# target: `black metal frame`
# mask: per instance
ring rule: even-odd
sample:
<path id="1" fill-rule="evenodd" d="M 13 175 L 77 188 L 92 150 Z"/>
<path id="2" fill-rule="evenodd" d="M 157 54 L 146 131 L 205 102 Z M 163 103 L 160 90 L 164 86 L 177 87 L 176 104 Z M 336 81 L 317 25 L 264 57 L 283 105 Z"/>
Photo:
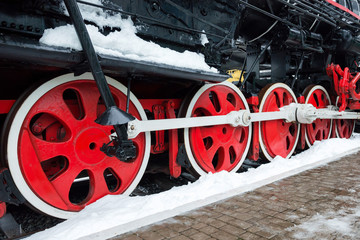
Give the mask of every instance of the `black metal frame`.
<path id="1" fill-rule="evenodd" d="M 4 202 L 16 205 L 18 205 L 26 202 L 25 198 L 23 197 L 17 188 L 8 169 L 1 169 L 0 174 L 0 202 Z"/>

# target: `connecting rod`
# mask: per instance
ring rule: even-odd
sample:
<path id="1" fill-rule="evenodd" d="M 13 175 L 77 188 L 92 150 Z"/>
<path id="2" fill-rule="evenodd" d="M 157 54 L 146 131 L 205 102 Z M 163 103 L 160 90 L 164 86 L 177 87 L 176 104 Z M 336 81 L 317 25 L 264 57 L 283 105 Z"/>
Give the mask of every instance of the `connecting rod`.
<path id="1" fill-rule="evenodd" d="M 197 127 L 201 127 L 219 125 L 228 124 L 234 127 L 247 127 L 253 122 L 269 121 L 282 119 L 287 122 L 297 122 L 303 124 L 309 124 L 318 119 L 360 119 L 360 113 L 344 111 L 343 112 L 339 112 L 337 107 L 330 105 L 327 108 L 317 109 L 311 104 L 296 104 L 294 103 L 279 109 L 279 111 L 269 112 L 251 113 L 247 110 L 232 111 L 226 115 L 196 117 L 184 118 L 168 119 L 152 120 L 140 121 L 136 119 L 128 123 L 128 137 L 131 139 L 135 137 L 142 132 L 156 131 Z"/>

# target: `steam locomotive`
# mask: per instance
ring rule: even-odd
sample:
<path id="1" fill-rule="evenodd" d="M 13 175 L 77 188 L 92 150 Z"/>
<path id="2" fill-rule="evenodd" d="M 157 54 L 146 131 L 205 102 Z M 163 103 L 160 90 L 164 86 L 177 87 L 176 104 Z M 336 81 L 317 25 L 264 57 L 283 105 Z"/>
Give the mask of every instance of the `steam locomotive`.
<path id="1" fill-rule="evenodd" d="M 295 152 L 311 146 L 314 142 L 332 137 L 349 138 L 353 132 L 360 107 L 358 85 L 359 75 L 360 31 L 359 0 L 305 0 L 117 0 L 108 1 L 92 0 L 29 0 L 0 0 L 0 74 L 3 86 L 0 90 L 1 157 L 0 188 L 1 215 L 6 213 L 6 204 L 27 204 L 44 213 L 59 218 L 68 219 L 89 204 L 108 194 L 130 194 L 138 184 L 146 170 L 157 164 L 165 164 L 170 175 L 177 178 L 186 170 L 196 176 L 219 171 L 238 171 L 245 159 L 252 161 L 270 161 L 277 155 L 288 158 Z M 136 29 L 136 37 L 179 52 L 190 51 L 203 55 L 206 63 L 218 71 L 209 71 L 123 57 L 96 52 L 89 34 L 89 26 L 94 27 L 104 36 L 123 31 L 121 19 L 128 19 Z M 48 29 L 55 29 L 68 25 L 76 30 L 81 49 L 45 44 L 41 41 Z M 85 7 L 97 17 L 105 14 L 109 19 L 117 15 L 120 20 L 103 24 L 84 14 Z M 78 185 L 83 189 L 78 195 Z"/>

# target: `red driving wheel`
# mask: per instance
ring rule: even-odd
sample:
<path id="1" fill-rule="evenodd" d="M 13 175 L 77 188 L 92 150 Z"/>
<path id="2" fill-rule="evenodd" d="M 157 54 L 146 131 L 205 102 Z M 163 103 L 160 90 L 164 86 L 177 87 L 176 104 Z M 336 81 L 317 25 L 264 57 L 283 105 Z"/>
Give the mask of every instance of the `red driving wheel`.
<path id="1" fill-rule="evenodd" d="M 40 86 L 23 101 L 10 122 L 7 147 L 9 169 L 20 191 L 28 201 L 38 209 L 50 215 L 62 218 L 68 218 L 67 212 L 79 211 L 87 205 L 108 194 L 119 194 L 131 191 L 135 188 L 143 173 L 148 161 L 149 141 L 148 136 L 143 133 L 133 139 L 137 153 L 136 158 L 129 162 L 123 162 L 100 151 L 101 146 L 110 141 L 109 135 L 113 132 L 113 126 L 102 126 L 93 122 L 104 111 L 105 107 L 95 83 L 91 78 L 91 74 L 76 78 L 66 75 L 52 80 Z M 112 79 L 108 79 L 111 92 L 119 108 L 126 109 L 126 88 L 119 83 Z M 138 119 L 146 118 L 145 114 L 137 100 L 132 95 L 129 112 Z M 76 185 L 81 183 L 83 187 L 80 195 Z"/>
<path id="2" fill-rule="evenodd" d="M 266 159 L 270 161 L 276 156 L 280 156 L 286 158 L 290 157 L 294 151 L 300 134 L 300 129 L 299 124 L 292 122 L 287 122 L 284 120 L 273 120 L 269 121 L 264 121 L 259 124 L 259 141 L 262 152 Z M 297 103 L 295 95 L 291 89 L 286 84 L 280 83 L 274 83 L 276 84 L 271 84 L 262 89 L 259 95 L 260 104 L 259 111 L 262 112 L 268 112 L 279 111 L 279 109 L 292 103 Z"/>
<path id="3" fill-rule="evenodd" d="M 251 136 L 251 127 L 233 127 L 229 125 L 216 125 L 218 126 L 201 127 L 197 127 L 189 129 L 185 129 L 184 136 L 186 150 L 193 169 L 200 175 L 210 172 L 219 172 L 223 170 L 228 171 L 234 171 L 238 170 L 245 158 L 248 150 Z M 210 116 L 225 115 L 231 112 L 246 109 L 248 110 L 248 106 L 244 97 L 240 91 L 231 83 L 225 82 L 220 84 L 209 84 L 202 87 L 195 95 L 190 103 L 187 112 L 186 117 L 193 117 Z"/>
<path id="4" fill-rule="evenodd" d="M 308 146 L 309 147 L 313 145 L 315 141 L 319 141 L 330 138 L 331 134 L 332 124 L 332 119 L 316 119 L 313 123 L 305 125 L 305 139 Z M 305 104 L 311 104 L 317 108 L 325 108 L 331 104 L 330 97 L 326 90 L 321 86 L 317 85 L 313 85 L 306 88 L 303 95 L 305 96 Z"/>

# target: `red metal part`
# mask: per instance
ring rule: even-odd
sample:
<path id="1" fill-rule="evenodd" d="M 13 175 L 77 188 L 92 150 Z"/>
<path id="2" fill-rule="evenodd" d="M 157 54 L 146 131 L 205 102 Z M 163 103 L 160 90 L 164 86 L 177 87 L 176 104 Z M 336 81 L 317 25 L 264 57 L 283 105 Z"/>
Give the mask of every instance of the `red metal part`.
<path id="1" fill-rule="evenodd" d="M 174 109 L 179 109 L 182 101 L 182 99 L 140 99 L 139 101 L 144 109 L 149 111 L 153 113 L 154 115 L 154 119 L 162 119 L 169 118 L 167 113 L 166 110 L 167 103 L 170 102 L 172 103 Z M 164 152 L 168 150 L 169 148 L 169 143 L 165 142 L 165 131 L 156 131 L 155 134 L 155 142 L 156 143 L 151 146 L 151 153 L 154 154 L 159 154 Z"/>
<path id="2" fill-rule="evenodd" d="M 174 177 L 174 178 L 178 178 L 180 176 L 181 172 L 181 167 L 177 162 L 176 160 L 179 148 L 178 141 L 178 129 L 168 130 L 169 134 L 169 165 L 170 175 Z M 176 118 L 175 109 L 174 110 L 175 104 L 172 100 L 169 100 L 164 103 L 166 111 L 166 115 L 167 119 Z"/>
<path id="3" fill-rule="evenodd" d="M 343 119 L 338 119 L 334 121 L 336 122 L 336 127 L 337 137 L 342 138 L 350 138 L 354 130 L 355 124 L 355 120 Z"/>
<path id="4" fill-rule="evenodd" d="M 6 203 L 4 202 L 0 202 L 0 218 L 2 218 L 6 213 Z"/>
<path id="5" fill-rule="evenodd" d="M 158 154 L 156 153 L 162 153 L 166 151 L 167 149 L 165 146 L 165 131 L 156 131 L 155 134 L 155 143 L 152 147 L 152 153 Z M 165 107 L 162 105 L 153 105 L 153 110 L 154 118 L 155 120 L 160 119 L 165 119 Z"/>
<path id="6" fill-rule="evenodd" d="M 351 80 L 349 90 L 350 88 L 350 93 L 352 97 L 353 100 L 360 100 L 360 94 L 356 92 L 356 83 L 359 81 L 360 77 L 360 73 L 357 73 L 355 77 Z"/>
<path id="7" fill-rule="evenodd" d="M 254 121 L 253 126 L 252 140 L 251 145 L 248 154 L 248 159 L 255 161 L 257 161 L 259 158 L 259 150 L 260 152 L 259 145 L 259 123 Z M 258 96 L 253 96 L 247 99 L 249 106 L 252 110 L 252 112 L 257 113 L 259 112 L 258 105 L 259 107 L 259 100 Z"/>
<path id="8" fill-rule="evenodd" d="M 162 105 L 165 103 L 163 102 L 172 101 L 174 105 L 174 109 L 179 109 L 182 102 L 182 99 L 139 99 L 140 102 L 142 106 L 145 110 L 152 111 L 154 105 Z"/>
<path id="9" fill-rule="evenodd" d="M 360 20 L 360 16 L 359 16 L 344 6 L 332 0 L 327 0 L 325 1 L 336 7 L 350 14 L 354 17 Z"/>
<path id="10" fill-rule="evenodd" d="M 9 113 L 9 112 L 11 108 L 15 102 L 15 100 L 0 100 L 0 114 L 5 114 Z"/>
<path id="11" fill-rule="evenodd" d="M 331 120 L 329 119 L 317 119 L 310 124 L 305 124 L 306 134 L 308 141 L 308 145 L 312 146 L 315 141 L 320 141 L 324 139 L 328 139 L 330 137 L 331 127 Z M 318 109 L 321 108 L 325 108 L 329 105 L 331 104 L 330 99 L 329 99 L 327 94 L 324 89 L 320 88 L 315 89 L 313 87 L 307 94 L 306 98 L 307 100 L 306 104 L 311 104 Z"/>
<path id="12" fill-rule="evenodd" d="M 360 94 L 357 90 L 357 86 L 356 85 L 360 78 L 360 73 L 356 73 L 355 76 L 351 74 L 349 69 L 347 66 L 343 71 L 339 65 L 330 64 L 327 68 L 327 73 L 333 80 L 335 90 L 340 99 L 339 100 L 340 105 L 339 110 L 340 112 L 345 110 L 348 106 L 351 109 L 356 110 L 360 109 L 360 104 L 359 102 L 360 98 Z"/>
<path id="13" fill-rule="evenodd" d="M 124 163 L 113 157 L 109 157 L 102 153 L 99 149 L 103 143 L 109 142 L 109 136 L 114 128 L 110 126 L 101 126 L 94 121 L 100 113 L 99 109 L 104 107 L 94 81 L 81 80 L 62 84 L 50 90 L 37 101 L 27 114 L 22 125 L 19 136 L 19 152 L 18 156 L 23 175 L 29 187 L 44 201 L 53 206 L 63 210 L 76 211 L 108 194 L 118 194 L 125 191 L 137 175 L 144 157 L 145 137 L 143 133 L 133 140 L 137 150 L 137 155 L 133 162 Z M 89 191 L 87 196 L 81 203 L 73 203 L 69 198 L 69 193 L 75 179 L 80 172 L 87 171 L 89 179 Z M 112 93 L 120 108 L 124 109 L 127 96 L 117 89 L 110 87 Z M 75 91 L 78 97 L 76 101 L 78 111 L 73 111 L 73 102 L 69 106 L 63 95 L 64 91 Z M 41 130 L 43 134 L 35 135 L 32 130 L 35 122 L 39 120 L 52 123 L 54 118 L 56 123 L 46 124 L 47 128 Z M 112 189 L 108 186 L 105 177 L 109 171 L 118 182 L 116 188 Z M 137 118 L 141 119 L 139 114 L 134 104 L 130 103 L 129 112 Z"/>
<path id="14" fill-rule="evenodd" d="M 57 121 L 55 118 L 50 115 L 41 115 L 40 118 L 37 119 L 31 127 L 31 130 L 34 135 L 41 135 L 44 130 L 49 128 L 52 124 L 56 123 Z M 52 137 L 56 137 L 56 134 L 55 136 Z M 49 140 L 51 139 L 46 139 Z M 53 140 L 55 140 L 54 138 Z M 48 134 L 48 131 L 47 132 Z"/>
<path id="15" fill-rule="evenodd" d="M 169 137 L 169 141 L 167 144 L 165 141 L 165 131 L 155 131 L 155 143 L 152 147 L 151 153 L 156 154 L 164 152 L 169 150 L 169 165 L 170 175 L 176 178 L 180 177 L 181 171 L 181 166 L 177 163 L 176 159 L 178 152 L 178 129 L 168 130 Z M 182 99 L 142 99 L 138 101 L 140 101 L 144 109 L 148 110 L 153 112 L 155 119 L 176 118 L 175 109 L 179 109 Z"/>
<path id="16" fill-rule="evenodd" d="M 265 121 L 260 124 L 261 135 L 263 143 L 270 157 L 273 158 L 278 155 L 285 158 L 292 152 L 294 148 L 297 141 L 298 133 L 298 123 L 286 122 L 285 120 L 279 119 L 280 120 Z M 279 111 L 280 108 L 295 102 L 295 100 L 290 92 L 286 89 L 281 87 L 274 88 L 267 96 L 260 101 L 265 101 L 263 107 L 262 112 L 268 112 Z"/>
<path id="17" fill-rule="evenodd" d="M 233 127 L 227 124 L 221 125 L 206 127 L 196 127 L 189 130 L 190 143 L 193 155 L 197 163 L 204 171 L 209 172 L 230 171 L 238 165 L 247 147 L 249 135 L 249 127 Z M 225 115 L 232 111 L 237 111 L 245 108 L 245 104 L 237 93 L 229 87 L 221 85 L 216 85 L 209 88 L 200 95 L 193 107 L 191 117 L 206 116 L 212 116 Z"/>
<path id="18" fill-rule="evenodd" d="M 360 101 L 349 101 L 348 105 L 349 109 L 358 110 L 360 109 Z"/>

